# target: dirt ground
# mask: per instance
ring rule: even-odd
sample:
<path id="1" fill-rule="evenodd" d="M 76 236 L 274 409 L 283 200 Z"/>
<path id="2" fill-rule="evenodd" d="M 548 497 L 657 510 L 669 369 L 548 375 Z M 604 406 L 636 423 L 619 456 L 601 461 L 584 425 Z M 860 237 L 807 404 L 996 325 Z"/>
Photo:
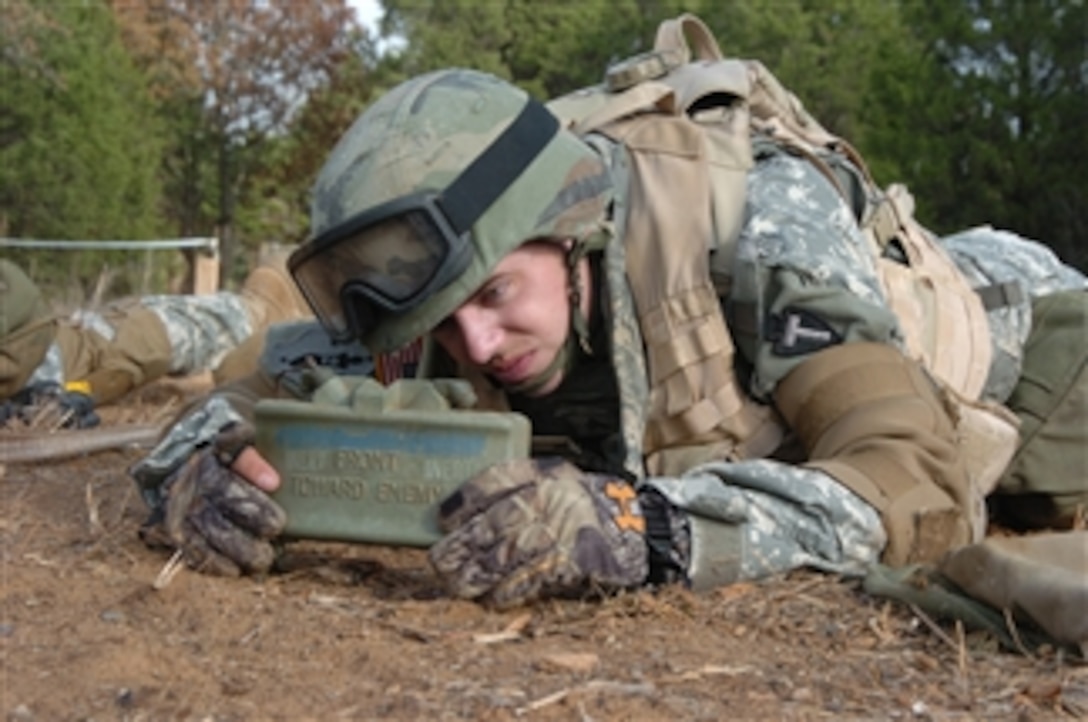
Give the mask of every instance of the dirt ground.
<path id="1" fill-rule="evenodd" d="M 552 601 L 501 614 L 443 596 L 420 550 L 305 542 L 289 546 L 285 571 L 265 578 L 222 579 L 184 571 L 159 590 L 152 585 L 167 559 L 145 548 L 135 533 L 146 512 L 125 469 L 142 453 L 131 449 L 104 451 L 65 461 L 7 465 L 0 473 L 0 596 L 0 705 L 5 720 L 201 720 L 572 720 L 1039 720 L 1088 718 L 1088 668 L 1045 649 L 1030 658 L 998 650 L 992 638 L 931 620 L 919 612 L 867 596 L 855 582 L 807 572 L 697 595 L 678 588 L 625 594 L 602 602 Z M 176 405 L 192 389 L 165 384 L 147 389 L 125 406 L 106 415 L 106 423 L 146 420 Z"/>

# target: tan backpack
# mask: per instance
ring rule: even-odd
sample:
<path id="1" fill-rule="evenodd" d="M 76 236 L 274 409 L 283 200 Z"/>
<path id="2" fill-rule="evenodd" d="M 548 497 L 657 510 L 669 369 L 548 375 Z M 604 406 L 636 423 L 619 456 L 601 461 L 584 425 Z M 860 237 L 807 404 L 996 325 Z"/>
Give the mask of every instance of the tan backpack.
<path id="1" fill-rule="evenodd" d="M 769 408 L 751 402 L 732 379 L 733 344 L 721 318 L 717 297 L 728 291 L 735 246 L 743 218 L 746 174 L 753 162 L 752 137 L 765 137 L 812 162 L 830 180 L 853 209 L 869 241 L 885 292 L 904 332 L 907 348 L 946 388 L 977 491 L 972 516 L 978 537 L 986 525 L 983 501 L 1015 448 L 1016 420 L 1005 408 L 979 402 L 993 354 L 983 302 L 929 232 L 913 218 L 913 200 L 904 186 L 878 187 L 855 148 L 823 127 L 759 61 L 726 59 L 706 25 L 692 14 L 661 22 L 652 51 L 610 66 L 603 83 L 550 101 L 549 107 L 575 134 L 601 133 L 624 145 L 628 152 L 631 196 L 624 234 L 631 287 L 647 349 L 650 398 L 644 451 L 650 473 L 676 473 L 703 458 L 748 458 L 768 454 L 782 437 L 779 421 Z M 843 157 L 858 171 L 847 173 Z M 711 238 L 722 245 L 707 248 Z"/>
<path id="2" fill-rule="evenodd" d="M 880 275 L 912 351 L 934 375 L 967 398 L 977 399 L 986 381 L 992 352 L 983 303 L 930 232 L 914 219 L 914 201 L 908 190 L 899 183 L 880 190 L 862 157 L 847 141 L 826 130 L 759 60 L 725 59 L 707 25 L 690 13 L 660 23 L 653 51 L 611 66 L 603 84 L 550 101 L 549 106 L 577 135 L 600 130 L 619 119 L 654 110 L 673 114 L 688 113 L 705 129 L 715 221 L 720 237 L 735 239 L 744 203 L 732 170 L 751 165 L 750 133 L 761 133 L 809 159 L 828 178 L 853 208 L 879 259 Z M 861 172 L 862 207 L 831 158 L 843 156 Z M 882 251 L 892 243 L 907 262 L 890 257 Z M 709 120 L 703 108 L 710 101 L 719 118 Z M 727 111 L 720 105 L 722 96 L 732 96 L 733 104 Z"/>

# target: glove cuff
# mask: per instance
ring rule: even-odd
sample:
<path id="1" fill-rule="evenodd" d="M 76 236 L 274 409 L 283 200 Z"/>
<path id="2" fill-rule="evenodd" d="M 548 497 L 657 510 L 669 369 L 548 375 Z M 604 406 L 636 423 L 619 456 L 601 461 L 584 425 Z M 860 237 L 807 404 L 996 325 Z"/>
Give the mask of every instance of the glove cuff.
<path id="1" fill-rule="evenodd" d="M 147 505 L 154 509 L 162 503 L 161 484 L 192 455 L 195 450 L 210 443 L 223 429 L 245 421 L 224 397 L 213 395 L 202 405 L 170 428 L 168 432 L 148 455 L 134 465 L 129 472 L 136 482 Z"/>
<path id="2" fill-rule="evenodd" d="M 680 581 L 697 591 L 728 585 L 741 579 L 744 551 L 744 525 L 705 517 L 682 510 L 674 505 L 658 490 L 644 485 L 639 491 L 639 501 L 646 519 L 646 536 L 650 570 L 648 581 L 652 584 L 666 584 Z"/>
<path id="3" fill-rule="evenodd" d="M 649 574 L 646 581 L 654 586 L 688 580 L 687 572 L 691 549 L 691 538 L 688 515 L 674 506 L 659 492 L 653 488 L 643 487 L 638 492 L 639 503 L 646 521 L 645 537 L 648 551 Z"/>

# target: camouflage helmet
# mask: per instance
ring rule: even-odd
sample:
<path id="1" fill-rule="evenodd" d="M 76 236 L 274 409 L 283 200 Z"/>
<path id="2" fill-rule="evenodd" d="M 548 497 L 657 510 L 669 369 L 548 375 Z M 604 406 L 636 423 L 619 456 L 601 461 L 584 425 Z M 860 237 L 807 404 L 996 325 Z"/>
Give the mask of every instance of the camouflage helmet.
<path id="1" fill-rule="evenodd" d="M 4 337 L 32 321 L 47 316 L 47 309 L 41 293 L 37 286 L 18 265 L 5 259 L 0 259 L 0 338 Z"/>
<path id="2" fill-rule="evenodd" d="M 311 238 L 295 255 L 320 255 L 321 238 L 337 234 L 368 213 L 421 193 L 434 193 L 455 216 L 459 207 L 477 205 L 460 236 L 465 246 L 463 265 L 408 307 L 378 313 L 364 329 L 354 328 L 353 333 L 375 352 L 394 350 L 427 333 L 472 295 L 506 254 L 528 240 L 548 238 L 574 239 L 578 246 L 599 235 L 613 191 L 606 169 L 594 151 L 566 129 L 540 104 L 515 86 L 494 76 L 472 70 L 450 69 L 423 75 L 400 84 L 368 108 L 340 140 L 320 172 L 312 191 Z M 349 282 L 352 261 L 330 257 L 309 285 L 302 280 L 294 257 L 291 270 L 319 316 L 323 315 L 313 296 L 339 294 L 338 306 L 343 297 L 342 283 Z M 384 249 L 381 270 L 365 269 L 373 274 L 390 274 L 385 265 L 410 265 L 389 249 L 401 243 L 394 233 L 371 233 L 351 237 L 350 243 Z M 488 172 L 475 172 L 476 183 L 459 183 L 488 156 Z M 510 170 L 505 159 L 520 153 L 525 163 Z M 535 114 L 536 124 L 521 122 Z"/>

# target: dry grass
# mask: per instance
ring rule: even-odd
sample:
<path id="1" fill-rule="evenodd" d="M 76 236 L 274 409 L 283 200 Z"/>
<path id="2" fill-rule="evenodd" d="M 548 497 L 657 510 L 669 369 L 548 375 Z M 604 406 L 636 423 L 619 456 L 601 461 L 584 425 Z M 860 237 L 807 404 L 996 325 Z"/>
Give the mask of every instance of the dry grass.
<path id="1" fill-rule="evenodd" d="M 929 618 L 916 610 L 868 596 L 854 582 L 809 572 L 697 594 L 679 587 L 631 592 L 602 601 L 551 601 L 501 614 L 445 597 L 420 550 L 310 542 L 288 544 L 281 572 L 263 579 L 222 579 L 181 570 L 168 584 L 155 583 L 168 557 L 145 548 L 135 534 L 146 513 L 126 472 L 138 452 L 108 451 L 51 465 L 11 466 L 0 481 L 0 559 L 3 581 L 0 615 L 0 707 L 9 720 L 242 720 L 349 719 L 600 720 L 1059 720 L 1088 718 L 1088 668 L 1046 648 L 1026 657 L 1000 650 L 991 636 Z M 166 402 L 157 389 L 115 413 L 122 424 L 155 418 Z"/>

